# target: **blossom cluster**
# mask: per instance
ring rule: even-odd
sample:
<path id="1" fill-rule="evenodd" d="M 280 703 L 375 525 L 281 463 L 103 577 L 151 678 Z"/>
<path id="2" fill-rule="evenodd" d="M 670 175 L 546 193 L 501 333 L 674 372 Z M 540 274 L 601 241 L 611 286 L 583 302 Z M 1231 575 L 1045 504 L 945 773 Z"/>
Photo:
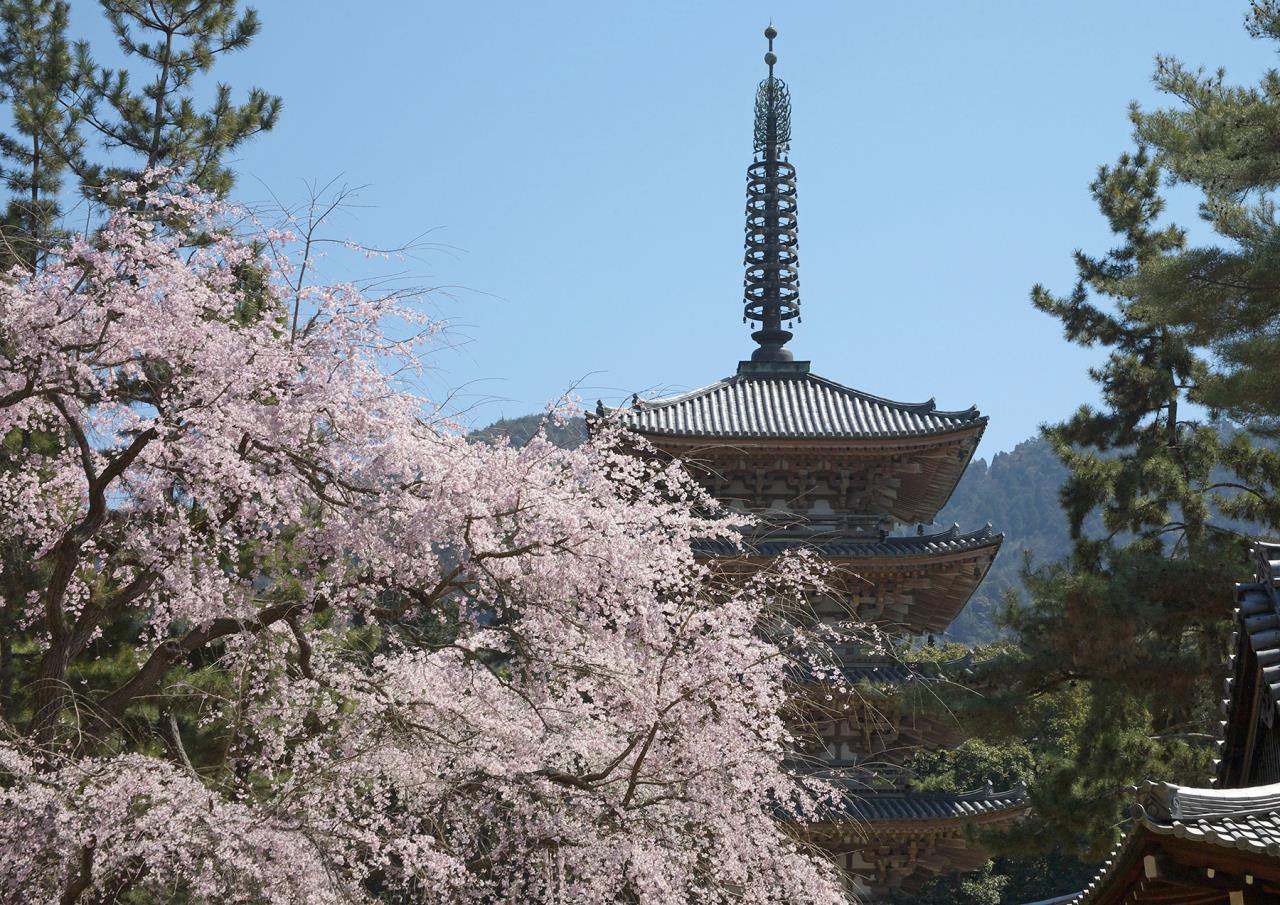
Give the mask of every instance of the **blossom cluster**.
<path id="1" fill-rule="evenodd" d="M 401 301 L 341 284 L 302 286 L 286 258 L 289 236 L 238 233 L 231 213 L 197 196 L 155 193 L 56 254 L 44 270 L 0 281 L 0 512 L 5 624 L 35 645 L 30 713 L 0 727 L 0 898 L 73 902 L 132 895 L 205 902 L 672 902 L 831 903 L 844 901 L 834 872 L 786 827 L 819 814 L 825 793 L 784 768 L 786 651 L 757 631 L 781 595 L 802 595 L 810 571 L 801 563 L 751 581 L 731 581 L 692 554 L 697 538 L 736 539 L 742 524 L 719 509 L 676 463 L 663 462 L 604 422 L 580 450 L 471 442 L 401 381 L 427 328 Z M 80 691 L 75 668 L 127 629 L 133 649 L 127 674 L 111 687 Z M 189 750 L 196 736 L 219 738 L 216 752 Z"/>

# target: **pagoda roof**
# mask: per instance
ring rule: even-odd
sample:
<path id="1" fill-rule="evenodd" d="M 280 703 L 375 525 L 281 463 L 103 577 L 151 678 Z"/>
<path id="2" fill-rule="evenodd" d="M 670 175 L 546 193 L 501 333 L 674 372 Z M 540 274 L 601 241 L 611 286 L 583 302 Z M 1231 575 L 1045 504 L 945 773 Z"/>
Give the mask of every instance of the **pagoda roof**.
<path id="1" fill-rule="evenodd" d="M 891 598 L 881 611 L 865 617 L 890 630 L 904 630 L 917 634 L 945 631 L 983 580 L 1004 538 L 988 526 L 967 534 L 954 527 L 950 530 L 931 535 L 861 539 L 848 536 L 818 534 L 747 540 L 740 546 L 725 540 L 696 540 L 692 546 L 696 555 L 723 558 L 731 568 L 749 568 L 792 551 L 808 550 L 829 563 L 841 563 L 845 567 L 831 572 L 828 578 L 834 587 L 846 581 L 849 590 L 865 589 L 874 576 L 890 576 L 905 572 L 927 572 L 932 577 L 929 584 L 920 586 L 896 599 Z"/>
<path id="2" fill-rule="evenodd" d="M 842 663 L 838 670 L 845 681 L 855 684 L 860 683 L 868 683 L 876 685 L 895 685 L 918 681 L 930 681 L 938 679 L 937 670 L 930 670 L 930 674 L 917 669 L 916 665 L 893 658 L 869 658 L 850 663 Z"/>
<path id="3" fill-rule="evenodd" d="M 905 403 L 885 399 L 809 373 L 806 362 L 777 363 L 771 368 L 741 368 L 737 374 L 682 394 L 646 400 L 636 397 L 631 405 L 617 410 L 624 425 L 642 434 L 678 437 L 703 437 L 747 439 L 831 439 L 835 440 L 920 438 L 984 428 L 987 420 L 975 407 L 957 411 L 939 410 L 933 400 L 921 403 Z"/>
<path id="4" fill-rule="evenodd" d="M 1061 900 L 1072 905 L 1083 905 L 1120 899 L 1133 884 L 1131 874 L 1137 861 L 1148 851 L 1152 840 L 1169 839 L 1210 846 L 1267 862 L 1280 872 L 1280 783 L 1239 789 L 1218 789 L 1189 787 L 1160 782 L 1149 782 L 1135 789 L 1137 799 L 1132 810 L 1134 825 L 1085 890 Z M 1186 880 L 1179 880 L 1177 885 L 1187 887 Z M 1184 901 L 1166 897 L 1160 901 Z M 1160 880 L 1159 874 L 1147 880 Z M 1217 889 L 1206 881 L 1206 888 Z"/>
<path id="5" fill-rule="evenodd" d="M 833 670 L 842 680 L 851 684 L 864 683 L 875 686 L 905 685 L 915 683 L 934 683 L 946 681 L 949 672 L 966 669 L 972 665 L 973 655 L 967 652 L 964 656 L 947 661 L 934 661 L 930 660 L 908 661 L 890 655 L 872 656 L 862 656 L 840 662 Z M 821 684 L 826 680 L 819 676 L 810 664 L 793 666 L 793 678 L 805 684 Z"/>
<path id="6" fill-rule="evenodd" d="M 860 657 L 856 661 L 842 662 L 832 667 L 822 675 L 810 664 L 804 661 L 789 665 L 789 674 L 793 680 L 806 685 L 822 685 L 837 677 L 850 684 L 868 683 L 874 685 L 899 685 L 914 681 L 925 681 L 939 678 L 937 669 L 932 676 L 916 669 L 914 665 L 893 657 L 881 656 L 877 657 Z"/>
<path id="7" fill-rule="evenodd" d="M 960 794 L 901 791 L 849 790 L 841 802 L 830 810 L 824 822 L 913 823 L 961 820 L 972 823 L 976 818 L 1009 817 L 1021 815 L 1030 806 L 1025 790 L 1020 784 L 1007 791 L 996 791 L 990 784 L 983 788 Z"/>
<path id="8" fill-rule="evenodd" d="M 948 661 L 909 661 L 888 655 L 877 657 L 861 657 L 840 663 L 836 670 L 845 681 L 857 686 L 861 682 L 870 685 L 909 685 L 915 682 L 946 682 L 948 675 L 973 666 L 973 653 L 967 653 L 962 657 L 957 657 Z M 806 681 L 816 681 L 811 668 L 804 676 Z"/>
<path id="9" fill-rule="evenodd" d="M 864 539 L 817 534 L 809 536 L 780 537 L 748 541 L 741 550 L 729 541 L 719 540 L 695 541 L 694 551 L 705 555 L 724 556 L 739 555 L 765 557 L 774 557 L 798 550 L 806 550 L 826 559 L 886 558 L 901 557 L 930 557 L 967 552 L 1003 542 L 1003 534 L 996 531 L 988 524 L 982 528 L 965 533 L 956 524 L 946 531 L 929 534 Z"/>

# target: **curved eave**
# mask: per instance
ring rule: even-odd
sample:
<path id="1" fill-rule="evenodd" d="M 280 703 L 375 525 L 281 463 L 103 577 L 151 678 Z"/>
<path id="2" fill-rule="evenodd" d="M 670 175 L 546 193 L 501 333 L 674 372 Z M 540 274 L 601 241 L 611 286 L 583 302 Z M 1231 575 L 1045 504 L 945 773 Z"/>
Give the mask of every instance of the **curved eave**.
<path id="1" fill-rule="evenodd" d="M 971 437 L 980 439 L 988 423 L 988 416 L 980 416 L 971 422 L 932 430 L 881 434 L 846 433 L 838 434 L 780 434 L 760 432 L 748 433 L 727 433 L 660 430 L 639 426 L 623 421 L 628 430 L 649 440 L 661 449 L 675 442 L 683 448 L 749 448 L 793 449 L 797 448 L 834 449 L 871 453 L 883 451 L 893 452 L 931 448 Z"/>
<path id="2" fill-rule="evenodd" d="M 848 577 L 851 591 L 867 580 L 922 569 L 934 570 L 940 576 L 936 584 L 912 592 L 913 598 L 909 604 L 892 607 L 871 619 L 884 629 L 919 634 L 944 632 L 960 612 L 985 577 L 1004 539 L 1003 534 L 991 532 L 989 527 L 967 535 L 956 535 L 954 540 L 933 549 L 912 549 L 906 544 L 896 551 L 887 542 L 783 541 L 765 541 L 737 552 L 724 542 L 707 545 L 696 554 L 716 557 L 751 568 L 757 568 L 794 549 L 807 549 L 835 567 L 830 580 L 839 584 L 843 574 Z M 886 541 L 912 542 L 915 538 L 890 538 Z"/>
<path id="3" fill-rule="evenodd" d="M 941 562 L 956 558 L 968 558 L 974 553 L 986 550 L 994 554 L 1005 537 L 989 525 L 971 532 L 961 532 L 957 527 L 930 535 L 897 536 L 874 540 L 826 535 L 763 538 L 744 542 L 741 549 L 726 541 L 695 541 L 695 552 L 701 555 L 739 558 L 749 560 L 771 560 L 790 552 L 807 551 L 825 560 L 853 564 L 886 564 L 891 566 Z"/>
<path id="4" fill-rule="evenodd" d="M 1259 866 L 1271 868 L 1273 874 L 1280 868 L 1280 859 L 1261 850 L 1236 844 L 1224 844 L 1204 837 L 1193 828 L 1182 826 L 1153 826 L 1144 822 L 1132 828 L 1112 851 L 1083 891 L 1048 901 L 1058 905 L 1117 905 L 1133 901 L 1131 894 L 1134 885 L 1145 879 L 1142 870 L 1143 857 L 1166 838 L 1223 850 L 1223 854 L 1238 852 L 1246 858 L 1255 859 Z M 1221 901 L 1227 901 L 1224 893 Z M 1171 903 L 1181 900 L 1169 899 Z"/>
<path id="5" fill-rule="evenodd" d="M 1030 805 L 1024 790 L 1016 788 L 1003 792 L 996 792 L 990 789 L 951 795 L 932 793 L 888 792 L 869 792 L 850 796 L 835 812 L 824 817 L 816 826 L 839 828 L 862 825 L 870 832 L 882 832 L 893 828 L 919 832 L 927 826 L 961 826 L 996 823 L 1015 820 L 1029 813 Z"/>
<path id="6" fill-rule="evenodd" d="M 1177 844 L 1197 846 L 1198 850 L 1229 852 L 1241 858 L 1252 860 L 1258 873 L 1265 871 L 1274 880 L 1280 877 L 1280 784 L 1237 789 L 1205 789 L 1148 782 L 1137 789 L 1137 802 L 1133 809 L 1134 824 L 1084 890 L 1064 900 L 1072 905 L 1085 905 L 1126 901 L 1138 863 L 1153 845 L 1163 845 L 1167 839 Z"/>
<path id="7" fill-rule="evenodd" d="M 1214 784 L 1232 786 L 1244 784 L 1246 763 L 1253 734 L 1251 728 L 1265 710 L 1271 711 L 1268 726 L 1280 717 L 1280 596 L 1276 593 L 1280 578 L 1280 544 L 1255 541 L 1256 580 L 1235 585 L 1234 630 L 1220 709 L 1224 720 L 1220 723 L 1212 775 Z"/>
<path id="8" fill-rule="evenodd" d="M 615 418 L 630 429 L 649 437 L 705 439 L 736 441 L 791 439 L 816 439 L 839 441 L 925 437 L 981 428 L 987 420 L 975 407 L 959 410 L 940 410 L 932 399 L 921 403 L 905 403 L 868 393 L 810 373 L 807 363 L 784 372 L 740 373 L 683 393 L 647 400 L 634 396 L 630 405 L 611 409 L 598 403 L 598 416 Z"/>
<path id="9" fill-rule="evenodd" d="M 646 399 L 634 396 L 630 407 L 621 406 L 611 411 L 632 409 L 642 411 L 667 408 L 705 396 L 717 390 L 739 383 L 760 382 L 769 378 L 814 383 L 846 396 L 855 397 L 869 403 L 906 412 L 919 416 L 930 415 L 941 418 L 975 418 L 980 415 L 976 406 L 954 411 L 939 410 L 934 399 L 913 403 L 903 402 L 849 387 L 808 371 L 807 364 L 800 370 L 744 377 L 741 373 L 686 391 L 665 396 Z"/>

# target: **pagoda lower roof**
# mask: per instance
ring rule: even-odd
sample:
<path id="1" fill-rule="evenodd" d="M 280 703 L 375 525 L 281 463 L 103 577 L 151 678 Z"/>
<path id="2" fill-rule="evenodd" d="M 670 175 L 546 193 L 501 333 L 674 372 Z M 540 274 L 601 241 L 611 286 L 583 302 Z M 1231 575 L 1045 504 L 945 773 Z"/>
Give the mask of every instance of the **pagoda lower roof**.
<path id="1" fill-rule="evenodd" d="M 769 538 L 747 541 L 740 550 L 732 542 L 720 540 L 696 541 L 694 546 L 695 553 L 712 556 L 776 557 L 792 551 L 806 550 L 826 559 L 858 559 L 907 557 L 924 558 L 968 552 L 990 546 L 999 546 L 1004 535 L 996 532 L 990 524 L 969 533 L 961 532 L 958 526 L 933 534 L 865 539 L 818 534 L 807 536 Z"/>
<path id="2" fill-rule="evenodd" d="M 903 631 L 914 634 L 945 632 L 983 580 L 1004 538 L 988 527 L 966 534 L 955 528 L 941 534 L 880 539 L 821 534 L 744 540 L 740 546 L 730 541 L 712 540 L 694 541 L 694 555 L 721 560 L 726 569 L 748 571 L 766 566 L 771 560 L 793 551 L 808 551 L 833 566 L 826 579 L 833 592 L 832 600 L 842 600 L 845 593 L 860 603 L 859 617 L 892 632 Z M 890 593 L 877 602 L 873 590 L 880 581 L 892 583 L 900 580 L 916 583 L 912 589 Z"/>
<path id="3" fill-rule="evenodd" d="M 946 669 L 963 668 L 972 664 L 972 657 L 967 655 L 947 662 L 925 661 L 907 661 L 889 656 L 861 657 L 841 663 L 833 669 L 840 679 L 851 684 L 866 684 L 882 686 L 899 685 L 922 682 L 944 682 Z M 813 667 L 805 665 L 793 667 L 794 679 L 805 684 L 822 684 L 825 680 L 817 675 Z"/>
<path id="4" fill-rule="evenodd" d="M 1212 858 L 1213 851 L 1246 859 L 1220 862 L 1219 870 L 1228 865 L 1239 869 L 1253 863 L 1275 877 L 1280 877 L 1280 784 L 1234 789 L 1195 788 L 1150 781 L 1136 789 L 1136 801 L 1132 811 L 1134 824 L 1085 890 L 1060 900 L 1075 905 L 1131 900 L 1135 867 L 1150 850 L 1150 842 L 1169 839 L 1207 847 L 1203 849 Z M 1177 885 L 1185 887 L 1188 898 L 1177 898 L 1178 890 L 1165 887 L 1157 871 L 1156 877 L 1144 875 L 1137 879 L 1163 895 L 1162 902 L 1202 901 L 1194 897 L 1220 893 L 1223 903 L 1227 898 L 1220 885 L 1207 880 L 1199 891 L 1182 879 Z M 1140 894 L 1133 901 L 1149 901 Z M 1275 901 L 1271 897 L 1256 901 Z"/>
<path id="5" fill-rule="evenodd" d="M 880 659 L 841 664 L 839 671 L 844 680 L 854 684 L 861 683 L 868 683 L 876 685 L 897 685 L 911 682 L 936 679 L 936 676 L 924 674 L 912 665 L 892 658 Z"/>
<path id="6" fill-rule="evenodd" d="M 841 803 L 830 809 L 823 823 L 857 822 L 880 823 L 915 823 L 961 821 L 969 823 L 982 819 L 1012 818 L 1023 814 L 1030 806 L 1024 787 L 1018 786 L 1006 791 L 997 791 L 989 786 L 966 793 L 952 794 L 930 792 L 850 790 Z"/>
<path id="7" fill-rule="evenodd" d="M 939 410 L 933 400 L 921 403 L 897 402 L 863 392 L 807 372 L 807 362 L 791 362 L 768 369 L 741 368 L 738 374 L 681 394 L 646 400 L 635 398 L 631 406 L 616 410 L 623 424 L 639 433 L 659 436 L 707 438 L 832 439 L 847 440 L 927 437 L 984 428 L 987 420 L 976 408 L 954 411 Z"/>

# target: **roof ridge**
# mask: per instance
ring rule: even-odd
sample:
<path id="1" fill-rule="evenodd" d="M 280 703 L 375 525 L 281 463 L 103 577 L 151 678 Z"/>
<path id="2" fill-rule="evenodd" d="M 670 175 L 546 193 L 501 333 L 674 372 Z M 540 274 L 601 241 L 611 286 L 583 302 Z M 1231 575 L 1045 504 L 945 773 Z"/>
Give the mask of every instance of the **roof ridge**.
<path id="1" fill-rule="evenodd" d="M 974 406 L 961 410 L 940 410 L 933 399 L 923 403 L 899 402 L 810 373 L 778 374 L 739 373 L 684 392 L 645 400 L 636 393 L 629 404 L 612 409 L 625 425 L 642 433 L 678 436 L 817 439 L 872 439 L 921 438 L 982 431 L 989 420 Z M 602 415 L 610 411 L 601 404 L 598 409 Z"/>
<path id="2" fill-rule="evenodd" d="M 638 393 L 633 393 L 631 397 L 631 408 L 651 408 L 666 405 L 676 404 L 704 393 L 712 391 L 721 386 L 729 385 L 736 375 L 731 375 L 708 384 L 669 396 L 662 396 L 645 399 Z M 626 404 L 615 407 L 614 411 L 626 409 Z"/>
<path id="3" fill-rule="evenodd" d="M 958 801 L 983 801 L 995 799 L 1023 797 L 1026 793 L 1025 785 L 1020 782 L 1003 791 L 996 791 L 991 783 L 977 789 L 965 792 L 949 792 L 938 790 L 876 789 L 860 790 L 858 794 L 862 797 L 893 798 L 909 798 L 917 800 Z"/>
<path id="4" fill-rule="evenodd" d="M 1214 788 L 1222 788 L 1226 782 L 1231 760 L 1228 750 L 1236 733 L 1233 714 L 1240 692 L 1237 673 L 1246 665 L 1240 655 L 1251 648 L 1263 678 L 1264 699 L 1261 706 L 1274 708 L 1272 719 L 1280 716 L 1280 699 L 1275 699 L 1274 686 L 1280 678 L 1277 668 L 1280 663 L 1280 599 L 1276 584 L 1280 577 L 1280 544 L 1255 539 L 1252 545 L 1255 569 L 1254 581 L 1236 582 L 1233 590 L 1234 604 L 1232 615 L 1233 630 L 1221 695 L 1218 702 L 1222 718 L 1218 723 L 1215 742 L 1215 755 L 1211 763 L 1210 778 Z"/>
<path id="5" fill-rule="evenodd" d="M 1162 781 L 1148 781 L 1133 788 L 1135 795 L 1133 815 L 1136 819 L 1147 821 L 1172 822 L 1198 821 L 1240 817 L 1256 814 L 1274 814 L 1280 811 L 1280 783 L 1231 789 L 1184 786 Z"/>
<path id="6" fill-rule="evenodd" d="M 918 414 L 932 414 L 938 417 L 985 419 L 976 405 L 956 410 L 944 410 L 937 407 L 936 396 L 922 402 L 907 402 L 894 399 L 844 384 L 832 379 L 808 372 L 792 374 L 733 374 L 704 385 L 671 395 L 645 399 L 637 393 L 632 395 L 632 405 L 647 408 L 678 403 L 724 386 L 736 385 L 741 383 L 794 382 L 810 381 L 823 384 L 835 390 L 869 401 Z"/>
<path id="7" fill-rule="evenodd" d="M 898 408 L 906 409 L 918 414 L 933 414 L 939 417 L 978 417 L 980 413 L 976 405 L 972 405 L 965 409 L 957 410 L 939 410 L 934 396 L 923 402 L 904 402 L 865 391 L 816 374 L 807 373 L 802 376 L 831 387 L 872 401 Z"/>

